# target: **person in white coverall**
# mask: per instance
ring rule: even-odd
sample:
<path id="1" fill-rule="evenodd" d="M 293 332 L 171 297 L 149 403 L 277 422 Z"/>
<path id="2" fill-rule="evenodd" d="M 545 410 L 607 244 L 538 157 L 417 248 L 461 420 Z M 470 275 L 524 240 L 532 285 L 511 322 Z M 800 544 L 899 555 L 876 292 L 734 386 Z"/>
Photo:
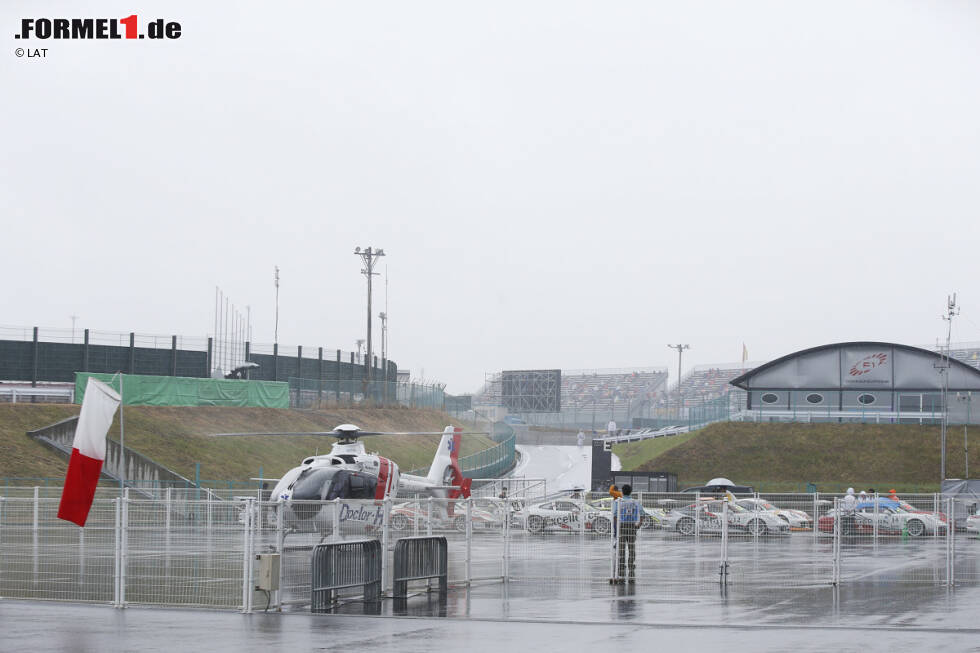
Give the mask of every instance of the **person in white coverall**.
<path id="1" fill-rule="evenodd" d="M 855 496 L 853 487 L 849 487 L 845 495 L 840 504 L 842 520 L 841 525 L 841 531 L 843 535 L 850 535 L 854 533 L 855 529 L 855 512 L 857 504 L 857 499 Z"/>

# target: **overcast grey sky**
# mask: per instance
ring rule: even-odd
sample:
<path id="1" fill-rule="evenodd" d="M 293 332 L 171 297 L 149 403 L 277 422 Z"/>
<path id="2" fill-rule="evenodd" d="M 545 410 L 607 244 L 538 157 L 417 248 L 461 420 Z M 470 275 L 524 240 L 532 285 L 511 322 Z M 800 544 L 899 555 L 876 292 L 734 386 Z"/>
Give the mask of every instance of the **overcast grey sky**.
<path id="1" fill-rule="evenodd" d="M 685 364 L 738 361 L 743 341 L 755 361 L 815 345 L 858 338 L 925 344 L 945 333 L 940 317 L 947 292 L 958 291 L 962 310 L 952 337 L 980 341 L 980 228 L 980 4 L 968 2 L 214 2 L 5 2 L 0 4 L 2 92 L 0 186 L 4 280 L 0 287 L 0 324 L 71 327 L 70 314 L 93 329 L 205 335 L 213 328 L 214 287 L 219 284 L 238 306 L 251 305 L 256 342 L 273 341 L 273 265 L 282 268 L 279 342 L 350 349 L 365 330 L 365 290 L 354 246 L 384 247 L 389 278 L 390 352 L 398 364 L 461 393 L 478 388 L 485 372 L 503 369 L 677 365 L 667 342 L 689 342 Z M 177 42 L 14 40 L 22 17 L 126 17 L 179 20 L 184 34 Z M 14 56 L 20 46 L 49 48 L 45 59 Z"/>

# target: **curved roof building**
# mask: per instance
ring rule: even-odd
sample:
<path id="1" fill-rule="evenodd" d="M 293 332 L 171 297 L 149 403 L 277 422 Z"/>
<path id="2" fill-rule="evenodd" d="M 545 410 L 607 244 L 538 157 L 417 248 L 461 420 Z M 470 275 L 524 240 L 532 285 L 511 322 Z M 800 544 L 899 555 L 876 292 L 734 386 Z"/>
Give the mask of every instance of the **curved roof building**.
<path id="1" fill-rule="evenodd" d="M 732 380 L 731 384 L 747 392 L 747 409 L 776 418 L 788 412 L 805 420 L 826 419 L 849 421 L 867 421 L 871 412 L 875 421 L 893 421 L 931 423 L 941 420 L 944 376 L 948 368 L 948 397 L 950 421 L 956 423 L 980 423 L 980 371 L 955 359 L 947 359 L 935 352 L 902 344 L 879 342 L 844 342 L 824 345 L 796 352 L 771 361 Z"/>

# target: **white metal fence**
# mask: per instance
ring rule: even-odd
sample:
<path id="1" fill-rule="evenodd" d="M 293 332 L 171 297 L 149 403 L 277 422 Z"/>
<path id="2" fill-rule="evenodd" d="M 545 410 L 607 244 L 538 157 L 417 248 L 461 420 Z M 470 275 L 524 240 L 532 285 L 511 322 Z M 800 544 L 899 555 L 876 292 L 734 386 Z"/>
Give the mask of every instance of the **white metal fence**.
<path id="1" fill-rule="evenodd" d="M 384 593 L 389 596 L 392 588 L 392 555 L 397 538 L 433 534 L 448 538 L 448 583 L 510 582 L 553 594 L 557 585 L 572 583 L 604 583 L 615 575 L 614 559 L 620 544 L 613 527 L 609 497 L 593 496 L 591 502 L 560 495 L 545 499 L 483 498 L 456 501 L 433 499 L 292 503 L 288 508 L 252 495 L 226 498 L 173 489 L 162 499 L 147 500 L 100 491 L 84 529 L 57 519 L 58 497 L 43 488 L 9 489 L 0 501 L 0 597 L 147 605 L 194 606 L 244 610 L 305 609 L 311 601 L 311 553 L 316 543 L 366 537 L 381 540 Z M 980 583 L 980 541 L 976 532 L 954 529 L 954 500 L 935 495 L 860 498 L 853 509 L 842 504 L 840 495 L 794 494 L 740 496 L 731 501 L 688 494 L 640 494 L 645 513 L 636 540 L 635 583 L 678 595 L 709 585 L 788 588 L 854 584 L 959 585 Z M 277 582 L 268 585 L 258 582 L 256 555 L 279 554 Z"/>

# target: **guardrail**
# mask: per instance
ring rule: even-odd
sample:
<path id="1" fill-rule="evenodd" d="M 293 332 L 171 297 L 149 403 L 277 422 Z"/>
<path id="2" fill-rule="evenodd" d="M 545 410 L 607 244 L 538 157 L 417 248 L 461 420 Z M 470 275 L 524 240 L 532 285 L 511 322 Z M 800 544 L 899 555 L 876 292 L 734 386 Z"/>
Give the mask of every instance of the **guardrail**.
<path id="1" fill-rule="evenodd" d="M 312 613 L 325 613 L 330 611 L 336 602 L 340 590 L 363 587 L 363 601 L 374 602 L 380 601 L 382 589 L 382 557 L 381 542 L 377 540 L 356 540 L 336 543 L 318 545 L 314 548 L 312 562 L 312 584 L 311 609 Z"/>
<path id="2" fill-rule="evenodd" d="M 852 423 L 902 423 L 939 424 L 943 417 L 943 411 L 883 411 L 861 410 L 791 410 L 747 409 L 732 414 L 731 421 L 741 421 L 764 422 L 768 421 L 813 423 L 833 421 L 840 421 Z"/>
<path id="3" fill-rule="evenodd" d="M 616 435 L 603 437 L 603 440 L 615 443 L 620 443 L 633 442 L 660 437 L 666 437 L 688 432 L 700 428 L 705 425 L 697 425 L 693 427 L 687 426 L 676 426 L 666 427 L 659 429 L 649 429 L 627 430 Z"/>
<path id="4" fill-rule="evenodd" d="M 448 591 L 448 544 L 445 537 L 435 536 L 431 537 L 414 537 L 402 538 L 396 541 L 394 556 L 393 589 L 392 594 L 393 598 L 408 598 L 408 585 L 410 581 L 439 579 L 439 594 L 445 596 Z"/>
<path id="5" fill-rule="evenodd" d="M 56 388 L 44 387 L 24 387 L 12 386 L 10 387 L 0 387 L 0 402 L 21 403 L 28 401 L 35 401 L 39 403 L 74 403 L 74 387 L 60 387 Z"/>

